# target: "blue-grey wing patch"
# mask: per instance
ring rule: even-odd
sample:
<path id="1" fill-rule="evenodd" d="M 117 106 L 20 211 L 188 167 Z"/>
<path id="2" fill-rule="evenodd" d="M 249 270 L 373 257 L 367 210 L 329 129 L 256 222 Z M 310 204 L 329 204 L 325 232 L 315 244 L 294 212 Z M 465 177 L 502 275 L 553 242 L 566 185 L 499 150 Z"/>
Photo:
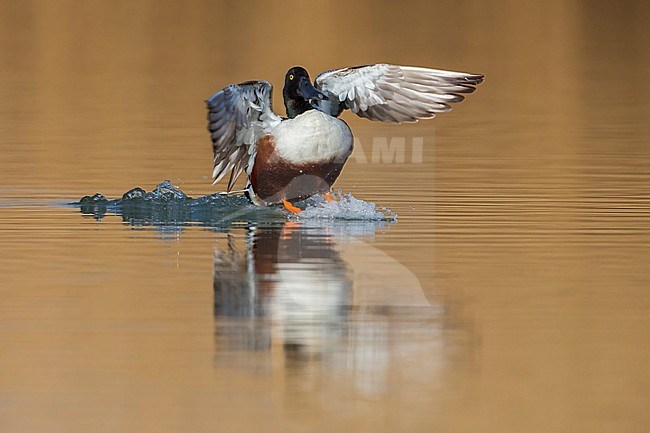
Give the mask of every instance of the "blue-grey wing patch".
<path id="1" fill-rule="evenodd" d="M 272 111 L 272 85 L 265 81 L 250 81 L 236 85 L 230 85 L 211 96 L 206 102 L 208 110 L 208 130 L 210 131 L 214 155 L 213 184 L 217 183 L 230 171 L 230 176 L 227 191 L 231 190 L 238 177 L 245 169 L 249 175 L 256 152 L 256 142 L 263 136 L 269 133 L 272 128 L 280 122 L 281 118 Z"/>
<path id="2" fill-rule="evenodd" d="M 372 120 L 395 123 L 408 122 L 416 122 L 421 119 L 434 118 L 436 113 L 451 111 L 451 104 L 464 100 L 463 94 L 472 93 L 477 85 L 483 81 L 484 75 L 424 68 L 383 64 L 377 64 L 327 71 L 318 75 L 315 80 L 315 86 L 328 96 L 329 100 L 321 102 L 319 109 L 337 117 L 344 109 L 349 109 L 359 116 Z"/>

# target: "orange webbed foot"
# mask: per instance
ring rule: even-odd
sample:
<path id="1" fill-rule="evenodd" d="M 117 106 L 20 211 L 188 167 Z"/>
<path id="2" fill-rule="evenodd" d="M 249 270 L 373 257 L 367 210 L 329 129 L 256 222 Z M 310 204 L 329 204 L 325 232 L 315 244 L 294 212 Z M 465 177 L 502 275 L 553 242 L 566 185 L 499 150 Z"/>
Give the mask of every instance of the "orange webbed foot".
<path id="1" fill-rule="evenodd" d="M 287 200 L 283 198 L 282 202 L 284 206 L 284 208 L 290 212 L 295 214 L 299 214 L 303 210 L 295 206 Z"/>
<path id="2" fill-rule="evenodd" d="M 331 202 L 334 201 L 334 196 L 330 193 L 332 192 L 325 192 L 323 196 L 324 198 L 327 202 Z"/>

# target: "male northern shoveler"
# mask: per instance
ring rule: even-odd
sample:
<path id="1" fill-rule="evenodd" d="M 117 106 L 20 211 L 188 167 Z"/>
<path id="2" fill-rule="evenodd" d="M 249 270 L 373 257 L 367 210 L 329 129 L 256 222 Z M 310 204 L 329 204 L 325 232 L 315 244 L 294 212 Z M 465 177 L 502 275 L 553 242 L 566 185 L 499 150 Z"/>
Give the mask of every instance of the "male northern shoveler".
<path id="1" fill-rule="evenodd" d="M 394 123 L 413 122 L 434 117 L 435 113 L 451 111 L 450 103 L 462 102 L 466 93 L 472 93 L 483 80 L 483 75 L 432 69 L 384 64 L 375 64 L 327 71 L 318 75 L 313 85 L 306 70 L 301 67 L 293 67 L 286 73 L 283 95 L 287 118 L 282 118 L 272 111 L 272 85 L 266 81 L 250 81 L 224 88 L 207 100 L 209 129 L 213 145 L 214 157 L 213 184 L 218 182 L 230 171 L 230 178 L 226 191 L 230 192 L 238 176 L 245 170 L 247 175 L 246 193 L 253 203 L 260 205 L 283 204 L 288 210 L 298 213 L 300 209 L 292 205 L 290 200 L 306 198 L 319 193 L 327 193 L 339 175 L 353 148 L 353 137 L 348 125 L 337 117 L 346 109 L 370 120 Z"/>

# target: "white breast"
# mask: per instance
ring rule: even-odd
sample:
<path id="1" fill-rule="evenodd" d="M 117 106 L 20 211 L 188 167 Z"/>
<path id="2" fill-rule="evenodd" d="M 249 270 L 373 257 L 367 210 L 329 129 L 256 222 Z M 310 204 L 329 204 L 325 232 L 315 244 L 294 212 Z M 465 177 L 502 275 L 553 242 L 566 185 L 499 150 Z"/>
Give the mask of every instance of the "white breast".
<path id="1" fill-rule="evenodd" d="M 274 137 L 276 151 L 280 157 L 290 162 L 298 164 L 305 163 L 314 163 L 341 157 L 349 153 L 353 141 L 351 132 L 346 123 L 339 119 L 316 110 L 310 110 L 292 119 L 286 119 L 273 129 L 271 133 Z"/>

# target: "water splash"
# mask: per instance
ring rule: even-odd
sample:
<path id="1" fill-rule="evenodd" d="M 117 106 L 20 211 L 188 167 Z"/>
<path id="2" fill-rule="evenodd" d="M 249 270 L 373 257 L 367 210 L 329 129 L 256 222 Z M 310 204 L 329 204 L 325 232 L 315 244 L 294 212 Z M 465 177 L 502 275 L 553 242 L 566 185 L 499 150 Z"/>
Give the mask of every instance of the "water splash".
<path id="1" fill-rule="evenodd" d="M 344 193 L 339 190 L 331 194 L 334 200 L 327 200 L 320 194 L 302 202 L 307 205 L 299 215 L 300 219 L 333 219 L 356 220 L 395 221 L 397 218 L 397 214 L 387 208 L 379 207 L 374 202 L 367 202 L 356 198 L 350 193 Z"/>
<path id="2" fill-rule="evenodd" d="M 291 214 L 279 206 L 263 207 L 252 205 L 245 196 L 229 196 L 217 193 L 196 198 L 190 197 L 166 179 L 149 192 L 139 187 L 134 188 L 124 193 L 121 199 L 109 199 L 98 193 L 91 196 L 84 196 L 81 200 L 70 205 L 80 207 L 82 214 L 91 215 L 100 221 L 107 214 L 121 215 L 124 221 L 132 225 L 183 225 L 197 223 L 214 227 L 236 223 L 267 222 L 283 222 L 289 218 L 303 220 L 323 220 L 395 221 L 397 216 L 393 211 L 377 206 L 373 203 L 357 199 L 349 193 L 344 194 L 340 191 L 333 193 L 334 200 L 328 201 L 322 196 L 315 196 L 296 204 L 304 210 L 298 215 Z"/>

